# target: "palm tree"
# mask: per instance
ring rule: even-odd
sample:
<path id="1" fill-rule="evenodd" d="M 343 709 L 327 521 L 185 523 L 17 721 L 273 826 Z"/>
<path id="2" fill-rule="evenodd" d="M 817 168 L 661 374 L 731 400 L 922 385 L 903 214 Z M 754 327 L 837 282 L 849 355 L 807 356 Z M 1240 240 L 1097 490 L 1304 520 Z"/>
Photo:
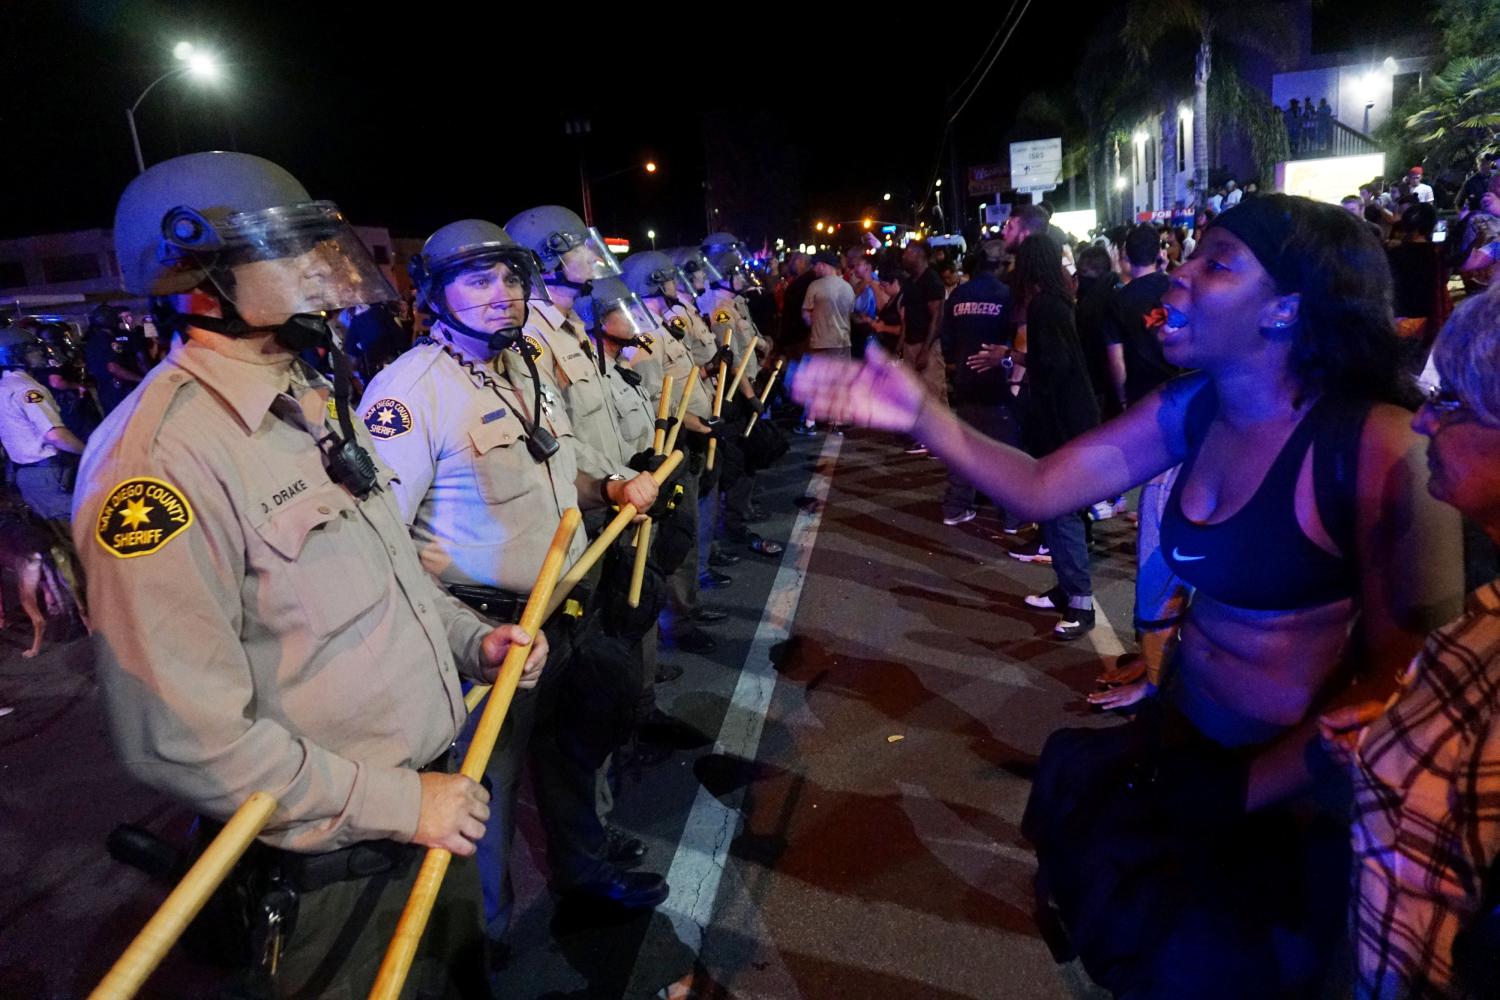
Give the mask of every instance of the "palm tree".
<path id="1" fill-rule="evenodd" d="M 1426 157 L 1443 168 L 1462 161 L 1466 166 L 1481 152 L 1493 146 L 1496 133 L 1500 130 L 1500 55 L 1455 58 L 1432 82 L 1430 89 L 1424 96 L 1425 105 L 1407 119 L 1406 125 L 1417 142 L 1425 147 Z"/>
<path id="2" fill-rule="evenodd" d="M 1201 192 L 1206 187 L 1209 159 L 1209 90 L 1215 45 L 1221 42 L 1253 48 L 1266 53 L 1289 52 L 1291 31 L 1284 4 L 1269 0 L 1129 0 L 1122 37 L 1140 61 L 1146 60 L 1162 39 L 1173 32 L 1188 31 L 1195 37 L 1193 158 L 1195 188 Z"/>
<path id="3" fill-rule="evenodd" d="M 1272 177 L 1276 163 L 1290 158 L 1289 137 L 1282 112 L 1259 90 L 1246 82 L 1230 59 L 1221 59 L 1210 86 L 1209 106 L 1215 121 L 1234 122 L 1237 130 L 1248 139 L 1257 174 L 1263 179 Z"/>
<path id="4" fill-rule="evenodd" d="M 1098 213 L 1100 209 L 1100 190 L 1102 186 L 1104 208 L 1100 218 L 1116 219 L 1114 181 L 1119 171 L 1118 144 L 1110 141 L 1126 124 L 1123 119 L 1135 113 L 1143 90 L 1138 64 L 1126 57 L 1118 42 L 1124 15 L 1107 15 L 1094 29 L 1074 78 L 1072 98 L 1085 125 L 1085 142 L 1099 141 L 1099 146 L 1088 150 L 1087 172 L 1091 207 Z M 1113 145 L 1116 161 L 1111 164 L 1110 151 Z"/>

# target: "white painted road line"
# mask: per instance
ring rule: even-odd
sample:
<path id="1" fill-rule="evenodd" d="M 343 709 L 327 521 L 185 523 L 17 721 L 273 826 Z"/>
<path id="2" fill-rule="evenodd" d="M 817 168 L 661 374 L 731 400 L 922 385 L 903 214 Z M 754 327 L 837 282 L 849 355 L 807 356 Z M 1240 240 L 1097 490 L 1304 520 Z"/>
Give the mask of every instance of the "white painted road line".
<path id="1" fill-rule="evenodd" d="M 806 493 L 817 501 L 800 512 L 795 521 L 763 615 L 752 642 L 714 748 L 714 753 L 749 761 L 755 759 L 777 677 L 771 654 L 774 646 L 789 639 L 843 438 L 828 434 Z M 658 956 L 686 948 L 696 955 L 701 951 L 703 936 L 711 921 L 730 845 L 739 829 L 743 788 L 727 794 L 724 802 L 700 786 L 666 878 L 672 894 L 657 912 L 668 919 L 677 941 L 657 940 L 664 927 L 654 920 L 638 954 L 627 996 L 651 995 L 664 984 L 649 982 L 649 977 L 662 974 Z"/>

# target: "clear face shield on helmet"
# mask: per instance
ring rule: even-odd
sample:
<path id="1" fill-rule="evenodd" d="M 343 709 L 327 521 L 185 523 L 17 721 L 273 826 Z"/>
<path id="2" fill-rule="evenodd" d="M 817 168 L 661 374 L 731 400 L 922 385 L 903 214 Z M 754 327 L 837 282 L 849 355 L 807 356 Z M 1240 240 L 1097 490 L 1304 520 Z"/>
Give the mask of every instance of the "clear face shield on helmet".
<path id="1" fill-rule="evenodd" d="M 723 277 L 715 266 L 700 252 L 684 262 L 683 269 L 688 281 L 688 287 L 694 296 L 700 295 L 713 285 L 723 280 Z"/>
<path id="2" fill-rule="evenodd" d="M 740 293 L 755 294 L 765 291 L 765 285 L 758 272 L 750 264 L 745 264 L 735 270 L 733 277 L 733 290 Z"/>
<path id="3" fill-rule="evenodd" d="M 443 311 L 468 329 L 485 334 L 519 329 L 526 324 L 529 302 L 551 303 L 551 300 L 530 252 L 516 247 L 480 247 L 456 259 L 442 262 L 442 270 L 437 273 L 436 281 L 443 297 Z"/>
<path id="4" fill-rule="evenodd" d="M 675 299 L 684 286 L 679 283 L 681 279 L 681 268 L 675 265 L 658 268 L 650 272 L 647 278 L 648 287 L 655 290 L 653 294 L 666 299 Z"/>
<path id="5" fill-rule="evenodd" d="M 548 238 L 547 250 L 559 260 L 555 271 L 568 282 L 579 285 L 606 278 L 619 276 L 622 272 L 619 263 L 597 229 L 591 227 L 581 232 L 555 232 Z"/>
<path id="6" fill-rule="evenodd" d="M 638 297 L 632 293 L 627 296 L 599 304 L 597 322 L 599 329 L 609 338 L 618 341 L 638 344 L 644 341 L 649 341 L 651 332 L 657 329 L 659 325 L 655 317 Z"/>
<path id="7" fill-rule="evenodd" d="M 215 287 L 251 327 L 273 328 L 295 315 L 332 312 L 354 306 L 394 301 L 397 297 L 388 280 L 334 204 L 325 201 L 278 207 L 258 212 L 235 214 L 214 224 L 186 207 L 170 212 L 163 223 L 163 236 L 169 244 L 192 253 Z"/>
<path id="8" fill-rule="evenodd" d="M 675 268 L 673 282 L 677 298 L 696 293 L 693 284 L 685 269 L 679 266 Z"/>

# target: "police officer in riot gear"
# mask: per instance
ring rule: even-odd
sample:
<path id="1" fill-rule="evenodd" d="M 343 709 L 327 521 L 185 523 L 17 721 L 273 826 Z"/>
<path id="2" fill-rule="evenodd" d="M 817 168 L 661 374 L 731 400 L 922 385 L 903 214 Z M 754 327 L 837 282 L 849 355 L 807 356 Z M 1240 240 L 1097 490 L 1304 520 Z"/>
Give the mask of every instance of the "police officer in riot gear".
<path id="1" fill-rule="evenodd" d="M 737 357 L 748 349 L 751 338 L 759 335 L 743 297 L 760 288 L 759 279 L 748 265 L 748 255 L 744 244 L 732 234 L 721 232 L 706 236 L 700 249 L 718 276 L 700 297 L 699 303 L 702 313 L 709 317 L 717 335 L 722 336 L 722 328 L 729 324 L 733 331 L 732 345 Z M 742 390 L 747 398 L 756 399 L 748 384 L 759 372 L 758 359 L 752 357 L 746 370 Z"/>
<path id="2" fill-rule="evenodd" d="M 46 345 L 29 333 L 11 325 L 0 329 L 0 445 L 15 468 L 15 483 L 25 503 L 37 516 L 58 527 L 60 536 L 66 537 L 72 499 L 70 470 L 71 457 L 83 453 L 84 443 L 67 428 L 51 391 L 31 374 L 46 367 L 48 361 Z"/>
<path id="3" fill-rule="evenodd" d="M 706 569 L 714 519 L 700 517 L 700 475 L 703 471 L 707 442 L 711 433 L 714 364 L 718 351 L 709 330 L 694 306 L 692 281 L 677 260 L 685 260 L 702 275 L 700 250 L 678 251 L 677 259 L 663 252 L 648 251 L 631 255 L 623 263 L 623 278 L 630 290 L 642 299 L 659 324 L 655 339 L 660 344 L 661 372 L 673 375 L 674 397 L 679 400 L 689 381 L 695 383 L 679 441 L 687 454 L 688 473 L 682 480 L 686 492 L 676 516 L 687 518 L 684 526 L 695 540 L 694 554 L 671 571 L 661 627 L 669 644 L 687 652 L 706 654 L 715 651 L 716 641 L 698 626 L 724 621 L 728 613 L 700 605 L 699 573 Z M 660 381 L 652 389 L 651 369 L 636 365 L 636 370 L 645 372 L 653 404 L 660 397 Z"/>
<path id="4" fill-rule="evenodd" d="M 547 647 L 514 626 L 493 627 L 434 585 L 405 530 L 389 470 L 373 461 L 369 436 L 348 414 L 346 368 L 324 317 L 328 311 L 393 298 L 389 284 L 332 202 L 314 201 L 291 174 L 262 158 L 236 153 L 198 153 L 158 163 L 130 182 L 118 205 L 113 236 L 127 290 L 162 298 L 171 324 L 184 338 L 99 428 L 85 452 L 76 491 L 74 536 L 88 576 L 101 683 L 120 757 L 134 776 L 222 822 L 254 791 L 268 791 L 280 804 L 235 880 L 245 892 L 241 946 L 262 987 L 279 996 L 366 994 L 420 864 L 421 848 L 442 847 L 456 854 L 412 977 L 422 990 L 448 995 L 487 996 L 478 876 L 469 861 L 489 817 L 486 790 L 454 771 L 449 748 L 466 717 L 459 676 L 490 683 L 511 644 L 532 642 L 521 685 L 537 683 Z M 329 384 L 295 357 L 310 346 L 331 349 L 339 373 L 330 420 Z"/>
<path id="5" fill-rule="evenodd" d="M 410 264 L 423 309 L 435 317 L 433 330 L 374 377 L 362 400 L 362 416 L 381 457 L 400 477 L 394 493 L 426 567 L 455 595 L 492 620 L 517 619 L 563 512 L 572 507 L 599 513 L 636 499 L 623 476 L 600 476 L 580 468 L 577 428 L 535 358 L 514 348 L 523 343 L 530 315 L 549 304 L 536 257 L 499 226 L 483 220 L 463 220 L 437 230 Z M 605 833 L 594 810 L 595 773 L 615 744 L 610 737 L 627 727 L 639 686 L 620 665 L 630 654 L 599 636 L 590 596 L 581 590 L 543 625 L 553 653 L 541 686 L 515 699 L 489 768 L 493 815 L 479 851 L 488 931 L 496 939 L 506 931 L 512 898 L 508 876 L 515 800 L 524 760 L 532 760 L 540 813 L 547 833 L 554 887 L 639 907 L 656 906 L 668 893 L 661 876 L 623 872 L 609 862 Z M 582 554 L 582 537 L 573 539 L 568 562 Z"/>
<path id="6" fill-rule="evenodd" d="M 550 299 L 533 303 L 518 349 L 535 353 L 542 372 L 562 392 L 578 445 L 579 468 L 598 477 L 622 476 L 627 481 L 630 501 L 643 511 L 655 501 L 656 486 L 649 476 L 634 472 L 627 463 L 631 454 L 612 418 L 597 353 L 573 307 L 579 297 L 588 294 L 595 280 L 618 276 L 621 268 L 596 229 L 586 227 L 577 215 L 561 206 L 540 206 L 520 213 L 505 224 L 506 233 L 537 256 Z M 597 516 L 584 520 L 591 534 L 601 526 L 602 519 Z"/>
<path id="7" fill-rule="evenodd" d="M 749 253 L 744 244 L 732 233 L 720 232 L 706 236 L 700 249 L 719 276 L 701 297 L 699 303 L 717 337 L 721 337 L 724 329 L 731 329 L 735 354 L 749 350 L 750 341 L 760 335 L 751 317 L 745 296 L 760 290 L 760 281 L 748 264 Z M 776 556 L 785 550 L 781 543 L 762 538 L 747 527 L 752 514 L 753 470 L 724 484 L 723 533 L 727 540 L 748 545 L 752 551 L 765 556 Z M 759 360 L 752 356 L 740 386 L 740 399 L 733 402 L 740 411 L 760 412 L 761 404 L 753 389 L 753 381 L 759 373 Z"/>

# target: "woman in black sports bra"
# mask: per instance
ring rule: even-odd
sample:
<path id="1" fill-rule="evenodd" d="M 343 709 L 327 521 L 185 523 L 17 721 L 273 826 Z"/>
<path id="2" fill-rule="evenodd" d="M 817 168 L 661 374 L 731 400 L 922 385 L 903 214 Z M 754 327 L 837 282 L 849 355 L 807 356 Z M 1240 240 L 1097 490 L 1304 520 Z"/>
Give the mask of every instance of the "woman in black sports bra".
<path id="1" fill-rule="evenodd" d="M 1022 517 L 1043 519 L 1125 491 L 1178 464 L 1184 465 L 1162 526 L 1161 546 L 1174 570 L 1195 589 L 1165 688 L 1134 724 L 1102 730 L 1065 730 L 1053 735 L 1043 753 L 1023 829 L 1037 846 L 1042 880 L 1091 976 L 1123 997 L 1294 997 L 1316 989 L 1341 928 L 1347 826 L 1336 811 L 1323 827 L 1292 818 L 1322 761 L 1316 715 L 1333 700 L 1366 700 L 1418 651 L 1425 631 L 1455 614 L 1461 594 L 1458 522 L 1425 493 L 1425 447 L 1409 427 L 1410 413 L 1390 403 L 1400 395 L 1388 268 L 1383 250 L 1360 222 L 1333 206 L 1281 195 L 1263 195 L 1222 214 L 1172 279 L 1161 343 L 1167 360 L 1194 373 L 1172 381 L 1099 428 L 1039 461 L 977 434 L 925 397 L 919 383 L 878 355 L 859 366 L 814 360 L 794 375 L 792 393 L 818 417 L 915 434 L 962 475 Z"/>

